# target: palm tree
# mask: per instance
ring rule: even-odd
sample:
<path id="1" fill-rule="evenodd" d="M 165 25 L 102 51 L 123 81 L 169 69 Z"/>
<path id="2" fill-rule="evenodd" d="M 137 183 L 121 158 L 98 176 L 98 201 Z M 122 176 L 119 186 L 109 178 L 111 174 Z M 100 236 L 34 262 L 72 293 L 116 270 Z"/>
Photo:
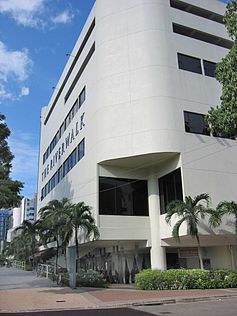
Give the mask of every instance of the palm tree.
<path id="1" fill-rule="evenodd" d="M 167 209 L 167 213 L 165 218 L 167 223 L 171 224 L 171 219 L 173 215 L 176 215 L 179 219 L 174 226 L 172 232 L 172 236 L 178 241 L 180 241 L 179 230 L 182 223 L 186 222 L 189 234 L 191 235 L 191 237 L 196 239 L 198 246 L 198 253 L 200 264 L 201 269 L 203 269 L 203 264 L 200 244 L 200 240 L 198 231 L 198 227 L 200 219 L 204 219 L 206 215 L 212 215 L 214 211 L 213 209 L 209 208 L 210 198 L 208 194 L 204 193 L 193 198 L 189 196 L 186 196 L 184 201 L 173 201 L 168 204 Z M 203 200 L 206 204 L 206 206 L 200 204 Z"/>
<path id="2" fill-rule="evenodd" d="M 32 255 L 33 259 L 33 265 L 34 263 L 34 255 L 37 250 L 39 244 L 37 239 L 38 229 L 38 221 L 37 221 L 33 223 L 31 221 L 25 220 L 24 220 L 22 224 L 16 229 L 16 231 L 20 229 L 21 233 L 19 236 L 24 240 L 25 246 L 29 251 L 30 255 Z"/>
<path id="3" fill-rule="evenodd" d="M 12 241 L 11 241 L 8 249 L 10 253 L 14 258 L 15 259 L 19 260 L 23 260 L 25 261 L 29 258 L 30 254 L 29 249 L 27 246 L 27 242 L 25 236 L 23 236 L 19 235 L 19 236 L 14 237 Z"/>
<path id="4" fill-rule="evenodd" d="M 95 220 L 91 212 L 91 207 L 87 205 L 83 202 L 79 202 L 79 203 L 73 205 L 68 214 L 69 215 L 68 220 L 69 220 L 68 225 L 69 230 L 68 233 L 68 237 L 72 238 L 72 237 L 74 233 L 74 239 L 76 248 L 77 266 L 78 271 L 80 267 L 79 262 L 79 233 L 81 232 L 85 234 L 85 238 L 88 239 L 93 236 L 93 240 L 99 238 L 99 231 L 95 223 Z"/>
<path id="5" fill-rule="evenodd" d="M 58 256 L 60 247 L 65 246 L 63 242 L 65 238 L 65 234 L 68 230 L 67 223 L 68 225 L 68 217 L 67 215 L 72 205 L 67 198 L 63 198 L 61 201 L 57 200 L 53 200 L 48 203 L 45 207 L 41 208 L 39 212 L 40 218 L 40 222 L 39 226 L 40 226 L 39 234 L 41 239 L 44 244 L 54 241 L 56 242 L 56 254 L 55 263 L 56 275 L 58 270 Z"/>
<path id="6" fill-rule="evenodd" d="M 222 201 L 217 205 L 216 212 L 211 216 L 210 221 L 213 227 L 216 227 L 220 225 L 221 223 L 222 218 L 225 214 L 229 215 L 233 215 L 234 218 L 235 232 L 237 235 L 237 203 L 234 201 L 229 201 L 231 202 L 226 201 Z"/>
<path id="7" fill-rule="evenodd" d="M 222 217 L 225 215 L 232 215 L 234 218 L 234 222 L 236 238 L 237 238 L 237 203 L 234 201 L 229 201 L 231 202 L 226 201 L 222 201 L 217 205 L 216 212 L 212 214 L 212 215 L 210 218 L 210 222 L 213 227 L 216 227 L 220 225 L 222 220 Z M 233 256 L 233 249 L 231 245 L 230 246 L 231 258 L 232 264 L 232 268 L 235 269 L 235 264 Z"/>

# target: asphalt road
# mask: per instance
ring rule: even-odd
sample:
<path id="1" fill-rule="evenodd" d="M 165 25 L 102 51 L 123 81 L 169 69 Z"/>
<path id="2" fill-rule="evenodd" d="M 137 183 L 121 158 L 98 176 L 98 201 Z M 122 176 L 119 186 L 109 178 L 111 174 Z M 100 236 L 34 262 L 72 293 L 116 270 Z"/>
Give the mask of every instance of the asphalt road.
<path id="1" fill-rule="evenodd" d="M 151 314 L 161 316 L 165 315 L 176 316 L 237 316 L 237 301 L 236 297 L 231 299 L 226 299 L 214 301 L 201 302 L 183 303 L 170 304 L 166 305 L 154 306 L 145 306 L 137 308 L 137 311 L 144 311 Z M 141 314 L 136 314 L 139 315 Z"/>
<path id="2" fill-rule="evenodd" d="M 57 286 L 50 280 L 45 278 L 38 278 L 30 271 L 24 271 L 16 269 L 11 268 L 7 268 L 1 267 L 0 270 L 0 290 L 8 290 L 13 289 L 30 288 L 51 287 Z"/>
<path id="3" fill-rule="evenodd" d="M 77 311 L 73 310 L 65 311 L 50 311 L 46 312 L 46 311 L 42 312 L 26 313 L 0 313 L 0 315 L 10 316 L 14 315 L 15 316 L 151 316 L 151 314 L 145 312 L 127 308 L 116 308 L 118 309 L 113 309 L 85 310 L 81 310 Z"/>

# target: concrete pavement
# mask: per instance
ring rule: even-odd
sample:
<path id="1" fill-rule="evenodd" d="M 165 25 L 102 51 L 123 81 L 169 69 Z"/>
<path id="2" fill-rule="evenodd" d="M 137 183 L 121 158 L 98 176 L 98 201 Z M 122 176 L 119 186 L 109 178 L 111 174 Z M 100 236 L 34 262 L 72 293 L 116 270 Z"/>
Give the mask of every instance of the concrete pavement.
<path id="1" fill-rule="evenodd" d="M 0 312 L 4 313 L 9 312 L 37 311 L 48 310 L 88 309 L 125 307 L 132 306 L 155 305 L 182 302 L 202 301 L 223 299 L 228 298 L 235 298 L 237 295 L 237 289 L 222 289 L 204 290 L 156 291 L 145 291 L 137 290 L 130 286 L 113 285 L 113 287 L 106 289 L 84 288 L 73 289 L 58 287 L 47 279 L 38 279 L 30 272 L 23 271 L 14 269 L 0 268 Z M 49 282 L 47 286 L 43 282 Z"/>

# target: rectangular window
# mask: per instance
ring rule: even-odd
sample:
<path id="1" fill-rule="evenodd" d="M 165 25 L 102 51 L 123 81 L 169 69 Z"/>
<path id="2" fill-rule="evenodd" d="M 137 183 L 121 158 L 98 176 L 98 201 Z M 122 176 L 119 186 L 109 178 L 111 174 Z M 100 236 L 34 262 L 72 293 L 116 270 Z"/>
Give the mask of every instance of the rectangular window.
<path id="1" fill-rule="evenodd" d="M 99 177 L 99 213 L 102 215 L 112 215 L 135 216 L 148 216 L 148 200 L 147 181 L 143 180 L 126 179 L 105 177 Z"/>
<path id="2" fill-rule="evenodd" d="M 78 148 L 78 161 L 80 161 L 82 159 L 85 154 L 85 138 L 79 143 Z"/>
<path id="3" fill-rule="evenodd" d="M 58 132 L 56 134 L 56 143 L 55 146 L 57 144 L 60 138 L 60 131 L 58 129 Z"/>
<path id="4" fill-rule="evenodd" d="M 48 114 L 47 115 L 45 120 L 44 123 L 46 125 L 49 118 L 60 96 L 71 74 L 82 52 L 95 26 L 95 18 L 94 18 L 86 34 L 78 51 L 68 71 L 61 86 L 51 107 Z M 87 65 L 83 66 L 85 67 Z M 95 46 L 94 44 L 93 46 Z M 83 62 L 85 63 L 85 61 Z"/>
<path id="5" fill-rule="evenodd" d="M 211 34 L 200 31 L 199 30 L 184 26 L 179 24 L 173 23 L 173 32 L 178 34 L 192 38 L 198 40 L 211 44 L 215 45 L 229 49 L 233 46 L 233 42 L 224 38 L 219 37 Z"/>
<path id="6" fill-rule="evenodd" d="M 166 208 L 168 204 L 172 201 L 177 200 L 181 200 L 182 202 L 183 198 L 182 185 L 181 172 L 180 168 L 160 178 L 159 181 L 160 202 L 161 214 L 167 213 L 166 212 Z"/>
<path id="7" fill-rule="evenodd" d="M 43 200 L 44 196 L 44 188 L 42 188 L 41 191 L 41 202 Z"/>
<path id="8" fill-rule="evenodd" d="M 77 153 L 76 148 L 68 158 L 68 171 L 69 171 L 75 166 L 76 162 L 76 151 Z"/>
<path id="9" fill-rule="evenodd" d="M 59 134 L 60 134 L 60 138 L 61 138 L 63 134 L 65 129 L 64 126 L 65 122 L 64 124 L 64 121 L 60 127 Z"/>
<path id="10" fill-rule="evenodd" d="M 184 111 L 185 129 L 185 131 L 189 133 L 193 133 L 207 135 L 209 136 L 210 134 L 209 127 L 207 121 L 205 121 L 205 115 L 201 114 Z"/>
<path id="11" fill-rule="evenodd" d="M 79 109 L 81 107 L 85 100 L 86 96 L 86 92 L 85 87 L 84 87 L 79 96 Z"/>
<path id="12" fill-rule="evenodd" d="M 62 166 L 58 169 L 57 176 L 57 181 L 58 183 L 62 180 L 63 176 L 63 167 Z"/>
<path id="13" fill-rule="evenodd" d="M 66 103 L 70 96 L 73 90 L 81 76 L 93 54 L 95 51 L 95 42 L 94 42 L 91 47 L 85 59 L 80 68 L 71 85 L 69 88 L 69 89 L 65 96 L 64 101 Z"/>
<path id="14" fill-rule="evenodd" d="M 196 73 L 201 74 L 202 74 L 201 61 L 199 58 L 194 57 L 186 55 L 179 53 L 178 54 L 178 61 L 179 69 L 180 69 Z"/>
<path id="15" fill-rule="evenodd" d="M 69 169 L 69 159 L 68 158 L 64 161 L 63 166 L 63 177 L 68 173 Z"/>
<path id="16" fill-rule="evenodd" d="M 73 104 L 73 106 L 71 110 L 71 119 L 73 119 L 76 113 L 75 108 L 76 107 L 75 104 L 77 101 Z"/>
<path id="17" fill-rule="evenodd" d="M 219 23 L 224 24 L 223 20 L 223 16 L 214 12 L 198 7 L 186 2 L 178 0 L 170 0 L 170 6 L 176 9 L 183 11 L 208 19 Z"/>
<path id="18" fill-rule="evenodd" d="M 216 63 L 204 60 L 203 59 L 204 73 L 205 75 L 211 77 L 215 77 L 216 65 Z"/>

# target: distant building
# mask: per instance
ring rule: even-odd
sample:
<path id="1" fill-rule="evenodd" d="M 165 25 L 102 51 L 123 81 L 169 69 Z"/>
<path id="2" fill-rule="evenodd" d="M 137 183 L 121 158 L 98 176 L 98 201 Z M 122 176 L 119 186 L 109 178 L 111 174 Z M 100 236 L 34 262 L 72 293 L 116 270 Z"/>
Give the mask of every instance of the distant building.
<path id="1" fill-rule="evenodd" d="M 8 240 L 7 239 L 7 235 L 8 229 L 10 229 L 12 227 L 13 223 L 13 211 L 11 210 L 0 210 L 0 253 L 2 252 L 4 241 Z"/>
<path id="2" fill-rule="evenodd" d="M 20 226 L 23 222 L 25 220 L 33 222 L 36 220 L 37 196 L 35 192 L 32 199 L 24 198 L 21 201 L 21 203 L 19 207 L 13 209 L 13 221 L 12 228 L 8 230 L 7 237 L 7 241 L 9 242 L 20 233 L 20 230 L 16 231 L 16 228 Z"/>
<path id="3" fill-rule="evenodd" d="M 37 198 L 37 194 L 35 193 L 32 199 L 24 198 L 22 199 L 21 204 L 21 222 L 25 221 L 23 220 L 35 221 L 36 219 L 36 212 Z"/>

